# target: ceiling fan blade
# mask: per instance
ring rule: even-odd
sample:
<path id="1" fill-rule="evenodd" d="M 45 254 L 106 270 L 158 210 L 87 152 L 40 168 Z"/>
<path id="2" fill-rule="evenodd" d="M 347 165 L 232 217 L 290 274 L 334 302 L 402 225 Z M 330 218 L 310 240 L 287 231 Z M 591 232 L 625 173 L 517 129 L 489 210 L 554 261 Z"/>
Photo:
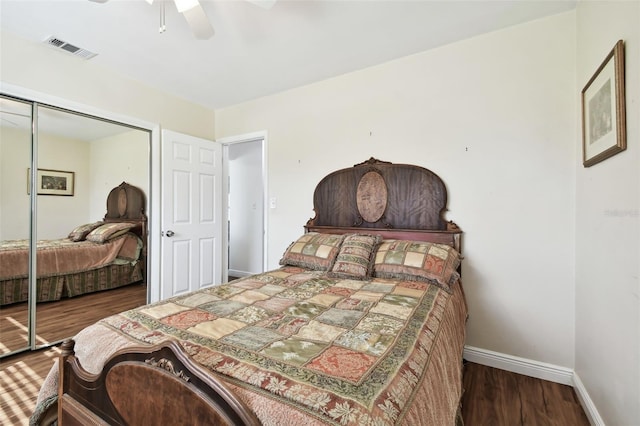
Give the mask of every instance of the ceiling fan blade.
<path id="1" fill-rule="evenodd" d="M 186 20 L 194 35 L 198 39 L 205 40 L 211 38 L 214 34 L 214 30 L 202 6 L 199 3 L 194 6 L 181 12 Z"/>
<path id="2" fill-rule="evenodd" d="M 272 8 L 275 3 L 278 0 L 247 0 L 247 1 L 264 9 L 268 9 Z"/>
<path id="3" fill-rule="evenodd" d="M 197 39 L 205 40 L 211 38 L 214 34 L 214 30 L 204 10 L 198 0 L 173 0 L 178 10 L 185 18 L 192 32 Z M 105 3 L 109 0 L 89 0 L 98 3 Z M 154 0 L 146 0 L 148 4 L 153 4 Z M 275 2 L 275 0 L 261 0 L 268 2 Z"/>

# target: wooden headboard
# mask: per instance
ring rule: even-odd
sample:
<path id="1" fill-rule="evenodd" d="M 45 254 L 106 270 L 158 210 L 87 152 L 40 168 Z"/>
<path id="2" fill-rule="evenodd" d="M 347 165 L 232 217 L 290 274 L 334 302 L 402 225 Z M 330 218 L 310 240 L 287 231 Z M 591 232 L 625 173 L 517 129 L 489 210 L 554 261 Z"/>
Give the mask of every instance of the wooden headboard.
<path id="1" fill-rule="evenodd" d="M 455 223 L 446 220 L 444 216 L 447 209 L 447 189 L 441 178 L 428 169 L 416 165 L 396 164 L 371 158 L 367 161 L 331 173 L 322 179 L 316 187 L 313 197 L 315 216 L 308 221 L 305 227 L 306 231 L 339 233 L 362 232 L 379 234 L 386 238 L 412 239 L 436 242 L 450 245 L 460 251 L 462 232 Z"/>
<path id="2" fill-rule="evenodd" d="M 145 196 L 142 190 L 123 181 L 121 184 L 111 190 L 107 198 L 107 212 L 103 220 L 111 222 L 118 221 L 133 221 L 137 222 L 143 220 L 146 222 L 147 218 L 145 212 Z"/>
<path id="3" fill-rule="evenodd" d="M 103 220 L 106 222 L 130 222 L 138 225 L 130 230 L 138 235 L 142 240 L 143 245 L 140 256 L 140 261 L 142 262 L 143 276 L 145 280 L 147 276 L 146 271 L 146 266 L 148 250 L 148 219 L 145 212 L 146 200 L 144 192 L 139 188 L 124 182 L 110 191 L 107 198 L 107 211 Z"/>

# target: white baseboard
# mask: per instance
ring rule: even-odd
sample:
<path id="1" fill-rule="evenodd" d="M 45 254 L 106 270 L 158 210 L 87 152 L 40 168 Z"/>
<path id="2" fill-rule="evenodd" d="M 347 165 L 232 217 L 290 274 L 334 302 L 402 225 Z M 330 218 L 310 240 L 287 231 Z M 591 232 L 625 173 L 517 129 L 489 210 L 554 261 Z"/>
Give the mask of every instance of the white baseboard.
<path id="1" fill-rule="evenodd" d="M 574 373 L 571 369 L 505 354 L 470 346 L 465 346 L 463 356 L 468 361 L 532 377 L 572 386 Z"/>
<path id="2" fill-rule="evenodd" d="M 584 385 L 580 379 L 577 373 L 574 372 L 573 377 L 573 386 L 575 391 L 589 421 L 591 425 L 598 426 L 606 426 L 598 411 L 595 405 L 591 399 Z"/>
<path id="3" fill-rule="evenodd" d="M 540 379 L 571 386 L 573 387 L 591 425 L 596 426 L 606 426 L 578 375 L 571 369 L 555 365 L 518 357 L 470 346 L 465 346 L 463 354 L 464 359 L 468 361 Z"/>
<path id="4" fill-rule="evenodd" d="M 229 268 L 228 273 L 229 276 L 238 277 L 240 278 L 248 276 L 253 275 L 253 273 L 249 272 L 231 269 L 230 270 Z"/>

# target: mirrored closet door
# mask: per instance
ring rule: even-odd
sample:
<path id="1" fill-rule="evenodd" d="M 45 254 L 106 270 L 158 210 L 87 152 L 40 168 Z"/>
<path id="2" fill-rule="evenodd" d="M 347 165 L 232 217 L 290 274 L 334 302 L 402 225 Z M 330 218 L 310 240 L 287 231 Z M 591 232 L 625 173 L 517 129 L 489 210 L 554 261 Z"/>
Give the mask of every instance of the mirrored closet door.
<path id="1" fill-rule="evenodd" d="M 0 97 L 0 243 L 0 327 L 0 355 L 12 353 L 29 347 L 29 319 L 28 296 L 29 285 L 28 272 L 28 262 L 30 235 L 30 201 L 27 185 L 27 172 L 32 160 L 32 136 L 31 132 L 32 114 L 32 107 L 30 103 Z M 23 251 L 17 260 L 11 253 L 14 249 Z"/>
<path id="2" fill-rule="evenodd" d="M 107 212 L 107 197 L 114 190 L 117 205 L 119 189 L 123 183 L 135 187 L 141 201 L 137 209 L 146 210 L 150 184 L 150 131 L 54 107 L 3 97 L 0 148 L 0 297 L 0 333 L 2 337 L 1 356 L 23 350 L 49 346 L 74 335 L 81 329 L 105 316 L 146 303 L 146 258 L 140 255 L 147 248 L 141 239 L 127 244 L 135 248 L 123 255 L 119 248 L 110 248 L 113 240 L 89 241 L 85 231 L 87 225 L 101 225 Z M 25 270 L 8 271 L 11 257 L 28 261 Z M 101 251 L 105 257 L 114 258 L 105 266 L 90 252 L 94 247 Z M 18 117 L 24 121 L 15 125 L 5 121 L 4 117 Z M 146 233 L 145 223 L 134 230 L 136 238 Z M 5 271 L 14 274 L 7 278 Z M 120 214 L 116 206 L 115 218 Z"/>

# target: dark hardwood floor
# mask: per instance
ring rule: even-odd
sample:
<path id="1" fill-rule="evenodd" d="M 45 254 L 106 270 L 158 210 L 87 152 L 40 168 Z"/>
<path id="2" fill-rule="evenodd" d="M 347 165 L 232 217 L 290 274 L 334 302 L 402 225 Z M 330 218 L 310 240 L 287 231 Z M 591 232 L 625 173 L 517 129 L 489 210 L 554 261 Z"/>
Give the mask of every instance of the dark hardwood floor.
<path id="1" fill-rule="evenodd" d="M 0 360 L 0 425 L 28 425 L 30 417 L 34 409 L 37 396 L 40 387 L 59 353 L 57 347 L 49 349 L 15 355 Z"/>
<path id="2" fill-rule="evenodd" d="M 74 335 L 84 327 L 106 316 L 145 304 L 146 300 L 146 286 L 141 284 L 134 284 L 120 288 L 61 300 L 62 301 L 38 304 L 37 312 L 39 324 L 36 339 L 39 345 Z M 55 359 L 59 355 L 56 347 L 32 352 L 25 352 L 0 359 L 0 425 L 26 425 L 33 410 L 38 392 Z M 23 307 L 13 305 L 0 308 L 0 337 L 3 348 L 24 346 L 27 313 Z"/>
<path id="3" fill-rule="evenodd" d="M 589 422 L 580 405 L 574 391 L 571 387 L 541 380 L 472 363 L 466 363 L 464 375 L 463 416 L 466 426 L 506 426 L 527 425 L 588 426 Z M 0 425 L 26 425 L 33 410 L 39 389 L 59 352 L 57 348 L 19 354 L 0 360 Z M 84 303 L 85 308 L 89 302 L 92 309 L 87 309 L 86 324 L 94 322 L 94 317 L 102 318 L 108 314 L 97 312 L 103 304 L 92 301 L 86 301 L 76 298 L 77 303 Z M 131 303 L 131 297 L 117 297 L 120 303 Z M 110 292 L 104 292 L 103 297 L 107 297 Z M 118 312 L 130 308 L 124 307 Z"/>
<path id="4" fill-rule="evenodd" d="M 38 346 L 45 346 L 74 335 L 86 326 L 106 316 L 139 306 L 146 303 L 146 286 L 142 284 L 133 284 L 107 291 L 88 294 L 71 298 L 63 298 L 58 301 L 38 303 L 36 309 L 37 328 L 36 333 L 36 341 Z M 27 346 L 27 330 L 28 306 L 25 302 L 0 307 L 0 333 L 2 337 L 0 347 L 0 354 L 6 354 Z"/>
<path id="5" fill-rule="evenodd" d="M 569 386 L 542 380 L 473 363 L 466 363 L 463 382 L 465 391 L 462 401 L 462 409 L 465 426 L 510 426 L 514 425 L 561 426 L 590 426 L 589 422 L 573 388 Z"/>

